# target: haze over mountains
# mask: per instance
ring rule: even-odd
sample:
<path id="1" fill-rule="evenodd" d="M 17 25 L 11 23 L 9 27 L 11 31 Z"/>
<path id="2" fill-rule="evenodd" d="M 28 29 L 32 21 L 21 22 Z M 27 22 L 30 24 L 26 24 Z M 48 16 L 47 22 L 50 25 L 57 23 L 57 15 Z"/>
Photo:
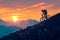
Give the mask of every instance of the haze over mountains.
<path id="1" fill-rule="evenodd" d="M 11 22 L 7 22 L 1 19 L 0 20 L 0 25 L 12 26 L 17 26 L 21 28 L 27 28 L 25 27 L 30 26 L 40 23 L 38 21 L 30 19 L 29 20 L 25 20 L 19 21 L 16 23 Z"/>

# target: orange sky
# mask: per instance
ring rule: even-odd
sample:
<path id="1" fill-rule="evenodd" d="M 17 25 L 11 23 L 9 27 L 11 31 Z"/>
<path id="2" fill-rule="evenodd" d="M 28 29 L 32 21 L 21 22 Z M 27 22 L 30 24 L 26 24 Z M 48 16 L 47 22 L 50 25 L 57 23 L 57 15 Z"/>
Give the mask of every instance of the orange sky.
<path id="1" fill-rule="evenodd" d="M 11 15 L 12 16 L 18 16 L 19 21 L 26 20 L 30 19 L 37 20 L 39 21 L 42 13 L 41 10 L 43 9 L 47 9 L 49 14 L 50 16 L 51 14 L 51 16 L 56 14 L 56 13 L 60 12 L 60 8 L 59 7 L 55 8 L 54 9 L 55 4 L 50 4 L 52 3 L 49 4 L 45 2 L 41 2 L 39 3 L 33 4 L 33 5 L 22 8 L 17 8 L 19 7 L 14 8 L 2 7 L 0 9 L 0 19 L 2 19 L 6 21 L 12 21 Z"/>

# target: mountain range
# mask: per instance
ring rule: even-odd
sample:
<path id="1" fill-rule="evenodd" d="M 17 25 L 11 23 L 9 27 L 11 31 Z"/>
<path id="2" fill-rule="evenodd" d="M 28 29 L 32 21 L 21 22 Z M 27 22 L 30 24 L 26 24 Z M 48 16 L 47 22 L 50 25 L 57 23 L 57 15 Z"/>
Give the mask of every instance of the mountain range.
<path id="1" fill-rule="evenodd" d="M 37 21 L 29 19 L 29 20 L 19 22 L 19 24 L 17 25 L 11 25 L 11 23 L 7 22 L 3 21 L 5 20 L 0 19 L 0 38 L 4 37 L 5 36 L 15 32 L 21 29 L 22 28 L 24 28 L 28 26 L 31 26 L 38 23 Z"/>

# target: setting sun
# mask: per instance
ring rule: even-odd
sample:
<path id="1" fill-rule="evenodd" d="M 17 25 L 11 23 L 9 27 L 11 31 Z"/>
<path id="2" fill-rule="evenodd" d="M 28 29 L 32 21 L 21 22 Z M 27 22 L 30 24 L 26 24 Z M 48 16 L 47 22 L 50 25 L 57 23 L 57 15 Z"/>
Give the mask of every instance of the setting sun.
<path id="1" fill-rule="evenodd" d="M 14 15 L 16 16 L 11 16 L 13 22 L 17 22 L 19 20 L 18 16 Z"/>

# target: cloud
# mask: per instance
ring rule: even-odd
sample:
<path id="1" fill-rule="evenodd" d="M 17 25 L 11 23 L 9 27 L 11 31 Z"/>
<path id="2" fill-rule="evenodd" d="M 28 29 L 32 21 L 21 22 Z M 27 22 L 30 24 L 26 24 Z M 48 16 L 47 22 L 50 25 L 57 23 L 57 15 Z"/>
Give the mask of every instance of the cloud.
<path id="1" fill-rule="evenodd" d="M 44 2 L 40 2 L 42 3 L 38 3 L 31 6 L 29 6 L 23 9 L 25 9 L 32 8 L 44 5 L 47 3 Z"/>
<path id="2" fill-rule="evenodd" d="M 31 9 L 31 8 L 33 9 L 37 8 L 44 9 L 50 8 L 49 9 L 54 7 L 56 5 L 49 3 L 51 4 L 44 2 L 39 2 L 41 3 L 34 4 L 30 6 L 28 6 L 22 9 L 22 10 Z"/>
<path id="3" fill-rule="evenodd" d="M 48 5 L 41 6 L 40 9 L 48 9 L 46 8 L 50 9 L 54 7 L 56 5 L 52 4 L 48 4 Z"/>
<path id="4" fill-rule="evenodd" d="M 15 8 L 22 8 L 33 5 L 35 6 L 32 6 L 33 7 L 39 5 L 41 5 L 45 3 L 43 2 L 48 3 L 57 4 L 55 5 L 60 4 L 60 1 L 58 0 L 0 0 L 0 7 L 4 7 Z M 34 5 L 35 3 L 36 5 Z M 42 2 L 42 3 L 41 4 L 41 2 Z"/>
<path id="5" fill-rule="evenodd" d="M 0 7 L 6 7 L 15 8 L 20 7 L 21 8 L 34 4 L 39 2 L 36 0 L 0 0 L 0 4 L 1 6 Z"/>
<path id="6" fill-rule="evenodd" d="M 30 7 L 34 7 L 45 4 L 46 3 L 48 3 L 49 5 L 49 3 L 57 5 L 57 6 L 53 6 L 56 7 L 58 6 L 59 8 L 60 7 L 59 4 L 60 4 L 60 0 L 0 0 L 0 8 L 4 7 L 7 8 L 20 8 L 20 9 L 28 7 L 29 8 Z"/>

